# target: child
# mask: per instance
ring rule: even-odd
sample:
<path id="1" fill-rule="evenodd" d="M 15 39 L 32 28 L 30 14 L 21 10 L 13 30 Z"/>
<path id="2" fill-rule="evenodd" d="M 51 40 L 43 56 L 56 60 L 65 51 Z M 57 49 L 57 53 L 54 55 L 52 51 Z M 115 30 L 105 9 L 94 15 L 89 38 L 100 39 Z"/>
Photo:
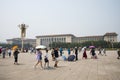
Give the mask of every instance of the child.
<path id="1" fill-rule="evenodd" d="M 54 47 L 51 52 L 53 62 L 55 60 L 54 53 Z"/>
<path id="2" fill-rule="evenodd" d="M 48 68 L 49 68 L 49 64 L 48 55 L 48 50 L 46 50 L 46 52 L 44 60 L 45 61 L 44 68 L 46 67 L 46 63 Z"/>

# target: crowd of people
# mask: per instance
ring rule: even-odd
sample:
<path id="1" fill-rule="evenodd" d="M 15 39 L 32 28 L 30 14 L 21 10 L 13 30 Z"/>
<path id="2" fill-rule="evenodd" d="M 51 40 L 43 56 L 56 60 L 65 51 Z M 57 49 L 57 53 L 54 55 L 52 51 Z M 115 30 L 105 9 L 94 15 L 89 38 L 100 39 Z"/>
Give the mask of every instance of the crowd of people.
<path id="1" fill-rule="evenodd" d="M 7 56 L 11 57 L 12 54 L 14 57 L 14 64 L 18 64 L 18 55 L 20 52 L 17 48 L 13 50 L 10 48 L 0 48 L 0 57 L 1 55 L 4 60 L 6 57 Z"/>
<path id="2" fill-rule="evenodd" d="M 47 68 L 51 67 L 48 65 L 50 64 L 49 61 L 50 61 L 49 58 L 50 54 L 52 57 L 52 61 L 54 61 L 54 67 L 56 67 L 57 69 L 59 60 L 60 57 L 65 58 L 62 60 L 71 61 L 77 61 L 79 58 L 78 53 L 82 53 L 82 59 L 86 59 L 88 58 L 87 54 L 88 56 L 87 50 L 89 49 L 90 51 L 91 59 L 98 59 L 98 55 L 104 56 L 103 55 L 107 56 L 106 53 L 106 49 L 104 48 L 98 48 L 98 54 L 96 54 L 95 48 L 90 48 L 90 49 L 85 47 L 83 48 L 76 48 L 78 47 L 72 48 L 68 48 L 67 51 L 68 55 L 67 58 L 65 54 L 64 56 L 64 50 L 61 46 L 60 48 L 52 48 L 51 52 L 49 52 L 49 50 L 48 49 L 44 49 L 46 50 L 44 54 L 44 57 L 43 55 L 43 51 L 42 53 L 41 49 L 36 49 L 35 53 L 33 50 L 33 48 L 30 52 L 30 53 L 34 53 L 36 54 L 36 59 L 37 61 L 35 65 L 34 66 L 35 69 L 38 65 L 39 63 L 42 69 L 43 68 Z M 0 48 L 0 56 L 2 56 L 3 60 L 6 56 L 6 53 L 10 58 L 12 53 L 14 57 L 14 64 L 17 65 L 18 63 L 18 54 L 21 52 L 17 49 L 19 48 L 17 48 L 13 50 L 9 48 L 10 49 L 4 48 Z M 117 59 L 120 59 L 120 49 L 118 49 L 117 52 L 118 56 Z M 44 67 L 43 64 L 43 58 L 44 60 Z"/>
<path id="3" fill-rule="evenodd" d="M 45 62 L 44 67 L 46 67 L 46 65 L 49 69 L 49 60 L 48 56 L 51 56 L 47 54 L 50 54 L 51 52 L 52 60 L 55 61 L 54 66 L 54 67 L 58 67 L 58 63 L 60 59 L 59 60 L 60 57 L 65 58 L 62 60 L 69 61 L 77 61 L 79 56 L 77 55 L 80 53 L 82 53 L 82 59 L 86 59 L 89 57 L 86 55 L 90 54 L 91 55 L 91 59 L 98 59 L 98 55 L 104 56 L 103 55 L 107 56 L 106 53 L 106 49 L 105 48 L 101 49 L 103 48 L 98 48 L 98 53 L 97 55 L 95 50 L 97 50 L 95 48 L 91 48 L 89 49 L 90 51 L 91 52 L 87 53 L 87 48 L 81 49 L 76 47 L 74 48 L 68 48 L 67 50 L 68 54 L 67 58 L 64 54 L 64 48 L 63 50 L 61 46 L 60 48 L 53 48 L 50 53 L 48 53 L 48 50 L 46 50 L 46 53 L 44 57 L 44 64 Z M 42 63 L 42 58 L 37 59 L 39 58 L 36 59 L 38 60 L 37 63 L 35 65 L 35 69 L 38 64 L 39 62 L 41 66 L 41 68 L 43 68 Z M 37 49 L 36 55 L 42 57 L 42 51 L 41 53 L 40 49 Z M 120 50 L 119 52 L 118 50 L 118 54 L 119 56 L 116 58 L 120 58 Z"/>

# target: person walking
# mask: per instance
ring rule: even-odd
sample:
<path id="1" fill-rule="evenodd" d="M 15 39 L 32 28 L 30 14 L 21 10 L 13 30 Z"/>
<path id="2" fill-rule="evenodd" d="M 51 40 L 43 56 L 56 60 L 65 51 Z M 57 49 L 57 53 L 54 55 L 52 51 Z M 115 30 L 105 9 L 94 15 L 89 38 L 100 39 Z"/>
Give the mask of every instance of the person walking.
<path id="1" fill-rule="evenodd" d="M 0 48 L 0 55 L 1 57 L 2 49 L 2 48 Z"/>
<path id="2" fill-rule="evenodd" d="M 48 50 L 46 50 L 46 52 L 44 60 L 45 64 L 44 65 L 44 69 L 46 67 L 46 63 L 48 68 L 49 68 L 49 64 L 48 53 L 49 55 Z"/>
<path id="3" fill-rule="evenodd" d="M 86 48 L 84 50 L 82 60 L 83 58 L 87 59 Z"/>
<path id="4" fill-rule="evenodd" d="M 58 52 L 58 48 L 55 48 L 54 52 L 55 62 L 54 67 L 58 67 L 58 59 L 59 55 Z"/>
<path id="5" fill-rule="evenodd" d="M 103 49 L 103 55 L 107 56 L 106 53 L 106 49 L 104 47 Z"/>
<path id="6" fill-rule="evenodd" d="M 18 49 L 15 49 L 14 53 L 13 51 L 14 60 L 14 64 L 18 64 L 18 56 L 19 52 Z"/>
<path id="7" fill-rule="evenodd" d="M 117 59 L 120 59 L 120 48 L 117 52 L 118 56 Z"/>
<path id="8" fill-rule="evenodd" d="M 40 64 L 41 66 L 41 68 L 43 68 L 42 63 L 42 53 L 39 48 L 38 50 L 37 48 L 36 55 L 37 62 L 34 66 L 35 69 L 37 65 Z"/>
<path id="9" fill-rule="evenodd" d="M 97 59 L 97 54 L 96 56 L 95 49 L 93 47 L 90 52 L 92 54 L 91 59 Z"/>
<path id="10" fill-rule="evenodd" d="M 61 46 L 59 52 L 60 50 L 60 56 L 62 56 L 63 52 L 63 50 Z"/>
<path id="11" fill-rule="evenodd" d="M 2 51 L 2 57 L 5 58 L 6 52 L 6 48 L 3 48 Z"/>
<path id="12" fill-rule="evenodd" d="M 54 53 L 54 47 L 51 52 L 52 60 L 54 61 L 55 60 Z"/>
<path id="13" fill-rule="evenodd" d="M 11 57 L 11 54 L 12 52 L 10 48 L 8 50 L 8 56 Z"/>
<path id="14" fill-rule="evenodd" d="M 71 52 L 70 48 L 68 48 L 68 56 L 70 56 Z"/>
<path id="15" fill-rule="evenodd" d="M 79 48 L 75 47 L 75 51 L 76 61 L 78 60 L 78 49 Z"/>
<path id="16" fill-rule="evenodd" d="M 101 50 L 103 49 L 99 48 L 98 51 L 98 55 L 102 55 L 103 57 Z"/>

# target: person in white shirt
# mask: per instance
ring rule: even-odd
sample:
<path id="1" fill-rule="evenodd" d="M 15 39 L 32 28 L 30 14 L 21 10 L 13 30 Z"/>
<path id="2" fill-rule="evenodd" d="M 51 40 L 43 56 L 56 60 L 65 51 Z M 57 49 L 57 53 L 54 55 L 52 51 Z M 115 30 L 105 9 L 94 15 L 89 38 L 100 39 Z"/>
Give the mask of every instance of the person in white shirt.
<path id="1" fill-rule="evenodd" d="M 9 57 L 11 57 L 11 53 L 12 53 L 11 49 L 8 49 L 8 53 Z"/>
<path id="2" fill-rule="evenodd" d="M 49 54 L 47 49 L 46 52 L 44 59 L 45 62 L 44 67 L 45 68 L 47 64 L 48 69 L 49 67 L 49 61 L 48 56 Z"/>

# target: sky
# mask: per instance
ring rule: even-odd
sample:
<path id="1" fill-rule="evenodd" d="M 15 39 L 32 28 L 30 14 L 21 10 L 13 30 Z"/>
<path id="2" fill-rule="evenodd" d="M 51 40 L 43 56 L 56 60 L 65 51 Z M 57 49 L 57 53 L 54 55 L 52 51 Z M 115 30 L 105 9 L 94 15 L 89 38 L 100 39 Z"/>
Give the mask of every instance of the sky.
<path id="1" fill-rule="evenodd" d="M 26 38 L 31 38 L 35 39 L 37 35 L 38 36 L 42 35 L 65 34 L 72 34 L 76 36 L 76 37 L 89 36 L 99 35 L 103 35 L 107 32 L 116 32 L 118 35 L 118 41 L 120 41 L 120 0 L 0 0 L 0 42 L 6 42 L 6 39 L 19 38 L 20 38 L 20 29 L 18 26 L 18 25 L 23 23 L 27 25 L 28 26 L 26 30 Z"/>

